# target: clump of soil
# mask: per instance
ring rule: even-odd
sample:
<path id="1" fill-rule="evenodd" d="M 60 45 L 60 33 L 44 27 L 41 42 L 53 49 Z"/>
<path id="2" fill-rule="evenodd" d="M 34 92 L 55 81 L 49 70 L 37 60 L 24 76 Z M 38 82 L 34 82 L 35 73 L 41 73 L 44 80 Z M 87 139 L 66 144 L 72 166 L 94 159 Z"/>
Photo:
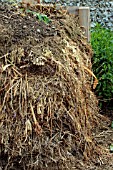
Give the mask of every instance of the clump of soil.
<path id="1" fill-rule="evenodd" d="M 99 151 L 95 141 L 92 136 L 92 130 L 98 123 L 97 112 L 98 114 L 97 100 L 93 92 L 93 88 L 95 88 L 97 81 L 91 71 L 91 63 L 92 51 L 90 46 L 87 42 L 81 31 L 78 21 L 78 17 L 69 14 L 63 10 L 57 10 L 52 6 L 49 11 L 44 10 L 51 20 L 51 22 L 47 24 L 39 20 L 31 14 L 24 12 L 20 12 L 23 6 L 19 7 L 11 6 L 1 2 L 0 7 L 1 14 L 0 15 L 1 24 L 0 22 L 0 91 L 1 95 L 0 102 L 0 143 L 2 160 L 0 165 L 4 170 L 19 169 L 71 169 L 76 166 L 76 158 L 81 159 L 95 158 L 96 153 Z M 34 7 L 29 7 L 30 10 L 42 12 L 42 7 L 36 6 Z"/>

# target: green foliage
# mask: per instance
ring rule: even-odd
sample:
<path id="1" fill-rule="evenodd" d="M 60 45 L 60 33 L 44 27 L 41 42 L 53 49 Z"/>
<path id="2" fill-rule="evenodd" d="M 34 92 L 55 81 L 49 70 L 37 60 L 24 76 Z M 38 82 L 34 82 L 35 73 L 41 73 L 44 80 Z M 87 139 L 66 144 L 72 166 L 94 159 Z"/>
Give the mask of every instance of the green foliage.
<path id="1" fill-rule="evenodd" d="M 50 21 L 51 23 L 51 21 L 46 15 L 35 12 L 28 9 L 26 9 L 26 13 L 30 13 L 34 15 L 32 16 L 34 16 L 40 21 L 42 21 L 46 23 L 47 25 Z"/>
<path id="2" fill-rule="evenodd" d="M 113 152 L 113 144 L 111 144 L 110 147 L 110 152 Z"/>
<path id="3" fill-rule="evenodd" d="M 108 101 L 112 98 L 113 98 L 113 32 L 100 26 L 98 23 L 95 28 L 91 31 L 91 43 L 94 53 L 92 61 L 93 65 L 93 70 L 99 81 L 99 83 L 96 89 L 96 93 L 98 97 L 99 96 L 100 99 Z"/>

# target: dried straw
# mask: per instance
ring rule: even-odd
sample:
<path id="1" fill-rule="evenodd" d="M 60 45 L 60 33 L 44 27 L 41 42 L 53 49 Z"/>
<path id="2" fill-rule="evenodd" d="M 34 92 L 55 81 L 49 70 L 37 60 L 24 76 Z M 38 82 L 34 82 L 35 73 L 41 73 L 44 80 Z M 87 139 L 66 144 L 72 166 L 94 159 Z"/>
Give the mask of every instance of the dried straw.
<path id="1" fill-rule="evenodd" d="M 73 16 L 71 17 L 67 14 L 66 19 L 63 19 L 63 27 L 60 27 L 60 21 L 53 20 L 59 30 L 60 35 L 52 36 L 45 36 L 41 42 L 37 42 L 35 45 L 29 44 L 29 40 L 23 39 L 20 44 L 12 44 L 11 50 L 5 47 L 6 54 L 0 56 L 0 63 L 1 67 L 0 72 L 0 91 L 1 95 L 0 100 L 0 145 L 2 149 L 2 154 L 9 156 L 6 160 L 5 169 L 9 169 L 12 167 L 23 169 L 71 169 L 76 166 L 75 158 L 87 159 L 94 156 L 92 156 L 96 150 L 95 142 L 92 137 L 92 129 L 97 123 L 97 116 L 98 111 L 97 104 L 97 100 L 92 90 L 96 85 L 96 83 L 93 84 L 93 75 L 96 82 L 97 80 L 91 70 L 91 58 L 92 52 L 90 47 L 87 43 L 80 31 L 78 24 L 73 22 Z M 26 54 L 24 48 L 30 45 Z M 70 23 L 72 23 L 72 27 L 70 27 Z M 16 166 L 14 162 L 18 162 Z"/>

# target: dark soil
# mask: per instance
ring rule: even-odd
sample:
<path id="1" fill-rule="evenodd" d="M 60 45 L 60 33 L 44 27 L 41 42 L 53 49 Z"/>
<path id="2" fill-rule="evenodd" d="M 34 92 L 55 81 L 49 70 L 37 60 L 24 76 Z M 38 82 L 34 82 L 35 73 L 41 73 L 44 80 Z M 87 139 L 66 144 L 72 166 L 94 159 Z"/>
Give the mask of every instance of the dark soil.
<path id="1" fill-rule="evenodd" d="M 80 27 L 77 23 L 78 19 L 73 17 L 71 21 L 70 16 L 66 17 L 66 13 L 62 14 L 55 9 L 47 10 L 46 12 L 52 21 L 48 24 L 41 22 L 31 14 L 28 14 L 24 12 L 20 12 L 20 8 L 3 3 L 0 3 L 0 72 L 1 76 L 0 87 L 0 109 L 1 113 L 0 118 L 0 170 L 32 170 L 48 170 L 47 165 L 50 170 L 63 170 L 67 169 L 78 170 L 113 170 L 113 153 L 110 153 L 109 147 L 113 142 L 113 130 L 111 126 L 112 117 L 102 116 L 101 114 L 93 115 L 98 109 L 96 108 L 97 102 L 96 98 L 92 93 L 92 88 L 89 83 L 90 79 L 86 72 L 82 69 L 84 65 L 91 69 L 91 65 L 90 60 L 92 53 L 91 47 L 86 42 L 84 37 L 81 33 Z M 22 75 L 26 79 L 27 75 L 29 81 L 25 84 L 21 80 L 22 88 L 22 94 L 27 100 L 31 101 L 32 97 L 37 97 L 33 101 L 35 113 L 38 105 L 35 104 L 40 103 L 40 96 L 46 98 L 45 102 L 49 109 L 52 108 L 55 114 L 50 113 L 46 116 L 47 107 L 44 108 L 44 116 L 39 115 L 36 117 L 40 123 L 40 126 L 32 123 L 33 129 L 33 134 L 31 135 L 29 131 L 24 137 L 25 130 L 24 125 L 27 119 L 33 122 L 32 116 L 30 114 L 23 116 L 19 110 L 16 103 L 19 99 L 19 93 L 21 93 L 21 88 L 15 85 L 14 94 L 14 98 L 9 97 L 8 90 L 12 82 L 16 82 Z M 80 115 L 79 110 L 76 114 L 78 122 L 83 124 L 77 124 L 81 129 L 80 134 L 74 130 L 78 130 L 68 114 L 64 113 L 64 109 L 71 110 L 74 104 L 74 110 L 77 109 L 84 111 L 83 103 L 84 101 L 88 103 L 87 110 L 89 115 Z M 76 60 L 71 56 L 73 49 L 68 49 L 68 45 L 66 46 L 68 40 L 73 46 L 73 44 L 77 46 L 79 52 L 81 63 L 78 64 Z M 61 68 L 60 66 L 64 65 L 65 67 L 70 64 L 72 68 L 71 70 L 73 74 L 73 65 L 77 65 L 76 70 L 74 67 L 74 76 L 76 76 L 77 81 L 73 82 L 73 78 L 63 70 L 63 74 L 58 72 Z M 94 150 L 92 151 L 93 143 L 85 141 L 84 134 L 88 135 L 92 135 L 91 139 L 94 138 Z M 62 51 L 66 47 L 66 53 L 69 53 L 69 63 L 63 58 Z M 51 61 L 54 58 L 48 58 L 48 46 L 53 55 L 55 55 L 55 59 Z M 30 84 L 29 94 L 24 93 L 25 89 L 27 89 L 27 83 Z M 26 103 L 23 99 L 21 106 L 26 111 Z M 4 71 L 7 67 L 9 70 L 2 74 L 2 68 L 4 63 L 5 63 Z M 87 153 L 85 160 L 82 152 L 85 148 Z M 40 136 L 42 128 L 45 130 L 42 139 Z M 77 92 L 75 101 L 74 99 L 75 93 L 71 93 L 75 88 Z M 53 101 L 51 96 L 55 94 L 59 95 Z M 30 9 L 42 11 L 38 6 L 34 9 L 30 7 Z M 84 85 L 75 86 L 81 80 Z M 15 66 L 13 72 L 9 65 L 10 64 Z M 6 103 L 2 100 L 6 97 L 3 97 L 7 92 Z M 43 166 L 38 164 L 38 160 L 43 162 Z M 67 40 L 63 45 L 62 40 L 65 38 Z M 66 93 L 64 99 L 62 96 L 64 92 Z M 5 105 L 1 111 L 3 101 Z M 27 111 L 31 110 L 29 104 L 27 110 Z M 99 152 L 98 154 L 95 145 L 97 146 Z M 43 51 L 46 55 L 42 57 Z M 52 106 L 51 103 L 52 99 L 54 104 Z M 34 80 L 38 79 L 38 84 Z M 88 117 L 88 122 L 84 120 Z M 30 132 L 30 127 L 26 126 Z M 63 99 L 63 105 L 61 105 L 62 99 Z M 56 157 L 59 160 L 57 164 Z M 46 67 L 42 67 L 45 63 Z M 100 122 L 96 122 L 97 118 Z M 79 145 L 80 149 L 76 149 Z M 53 152 L 56 154 L 54 158 Z M 95 129 L 95 124 L 98 125 Z M 3 82 L 4 76 L 6 78 Z M 37 135 L 36 139 L 33 137 Z M 87 158 L 89 154 L 90 159 Z M 62 81 L 62 75 L 64 76 Z M 25 165 L 29 163 L 29 166 Z M 65 88 L 64 91 L 61 89 Z M 38 93 L 39 97 L 36 96 Z M 13 102 L 10 100 L 14 99 Z M 77 104 L 77 99 L 79 99 Z"/>

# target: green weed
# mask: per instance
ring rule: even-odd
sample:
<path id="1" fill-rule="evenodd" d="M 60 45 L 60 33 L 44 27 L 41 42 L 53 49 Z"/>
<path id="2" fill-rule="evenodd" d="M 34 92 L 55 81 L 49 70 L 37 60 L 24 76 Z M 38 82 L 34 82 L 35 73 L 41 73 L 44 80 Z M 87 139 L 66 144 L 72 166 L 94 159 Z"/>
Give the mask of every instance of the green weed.
<path id="1" fill-rule="evenodd" d="M 100 26 L 98 23 L 95 28 L 91 31 L 91 43 L 94 53 L 92 61 L 93 65 L 93 70 L 99 81 L 99 83 L 95 91 L 100 100 L 100 101 L 104 101 L 104 102 L 108 101 L 109 102 L 113 97 L 113 32 Z"/>

